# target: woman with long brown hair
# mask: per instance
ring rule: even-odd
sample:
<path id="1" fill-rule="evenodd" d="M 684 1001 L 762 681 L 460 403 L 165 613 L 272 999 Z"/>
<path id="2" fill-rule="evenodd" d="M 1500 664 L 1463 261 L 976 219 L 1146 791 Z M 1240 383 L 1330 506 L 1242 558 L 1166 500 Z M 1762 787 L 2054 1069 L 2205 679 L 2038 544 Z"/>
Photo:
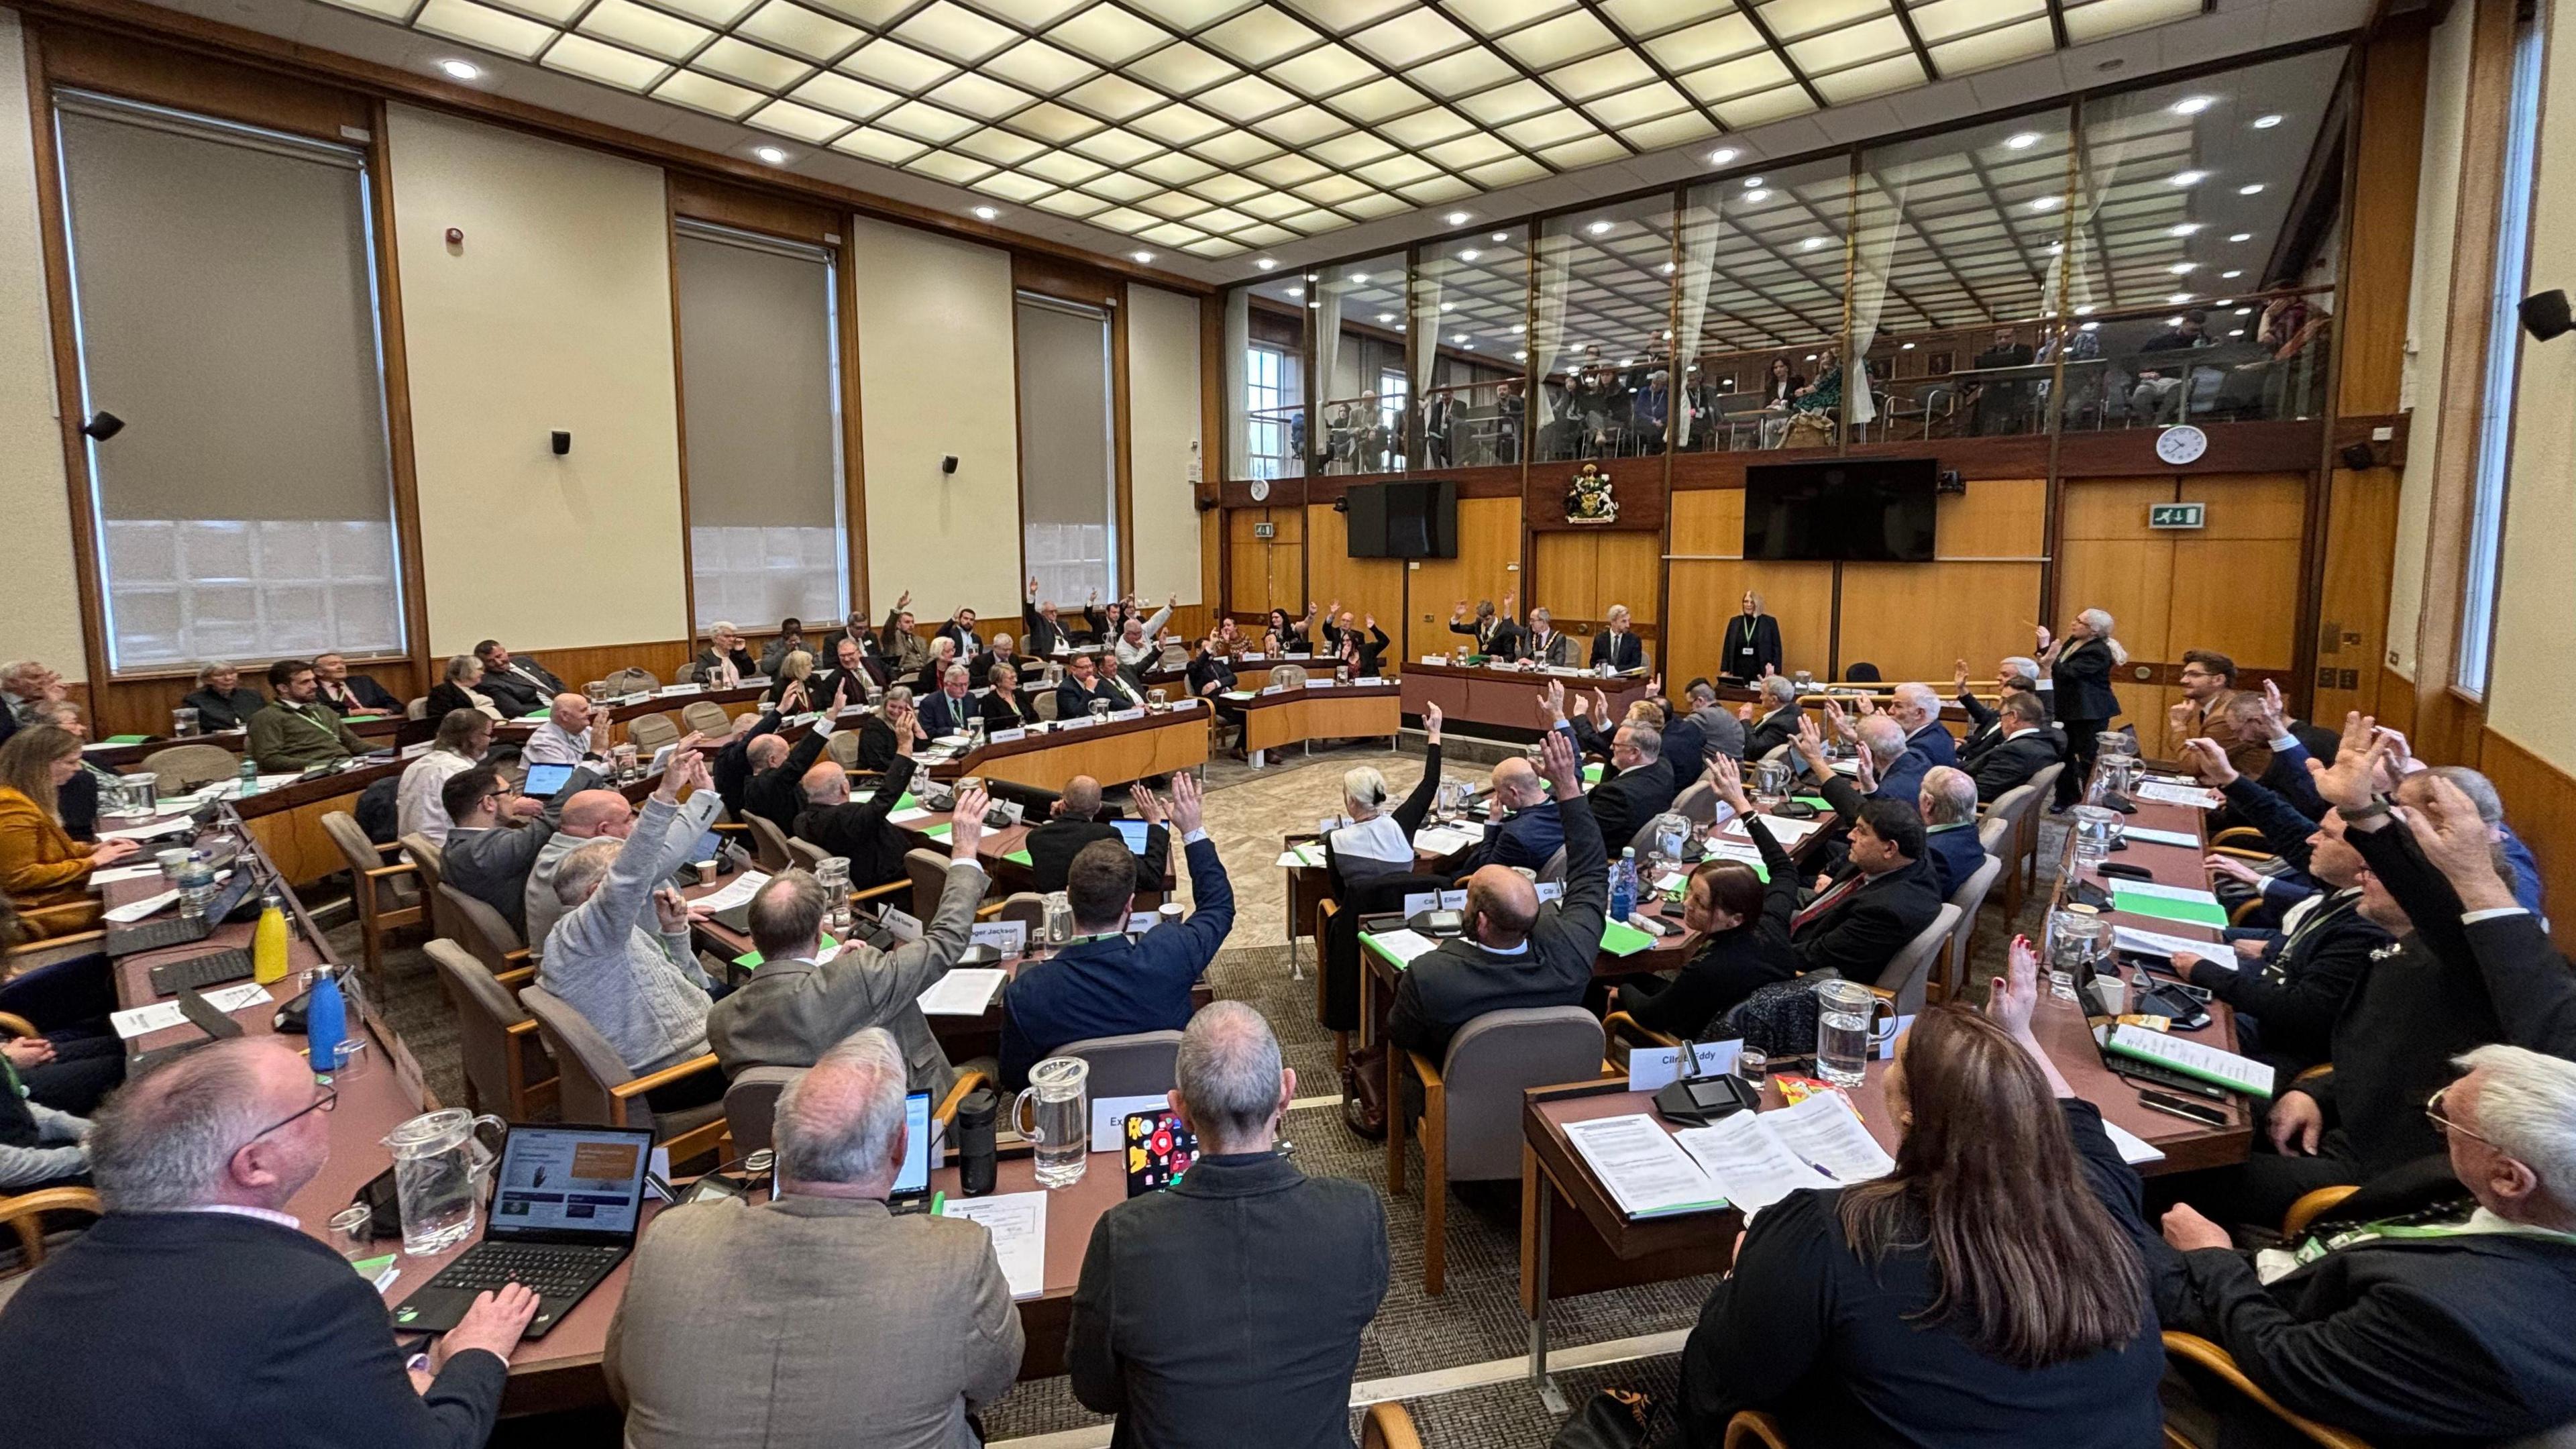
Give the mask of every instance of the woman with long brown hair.
<path id="1" fill-rule="evenodd" d="M 2016 939 L 1983 1014 L 1959 1002 L 1928 1009 L 1905 1036 L 1884 1081 L 1886 1110 L 1901 1138 L 1889 1176 L 1853 1187 L 1801 1191 L 1762 1211 L 1738 1245 L 1734 1269 L 1712 1295 L 1683 1353 L 1681 1414 L 1684 1443 L 1716 1449 L 1734 1412 L 1761 1408 L 1778 1415 L 1796 1446 L 2028 1445 L 2054 1449 L 2149 1449 L 2160 1441 L 2162 1352 L 2139 1242 L 2145 1235 L 2138 1180 L 2105 1134 L 2098 1110 L 2075 1095 L 2030 1031 L 2038 968 L 2027 940 Z"/>
<path id="2" fill-rule="evenodd" d="M 98 902 L 87 893 L 92 870 L 132 855 L 138 847 L 132 840 L 108 840 L 93 845 L 71 839 L 59 819 L 58 790 L 81 769 L 82 746 L 78 737 L 56 725 L 24 726 L 0 746 L 0 886 L 20 913 L 25 925 L 41 935 L 66 934 L 96 924 Z"/>

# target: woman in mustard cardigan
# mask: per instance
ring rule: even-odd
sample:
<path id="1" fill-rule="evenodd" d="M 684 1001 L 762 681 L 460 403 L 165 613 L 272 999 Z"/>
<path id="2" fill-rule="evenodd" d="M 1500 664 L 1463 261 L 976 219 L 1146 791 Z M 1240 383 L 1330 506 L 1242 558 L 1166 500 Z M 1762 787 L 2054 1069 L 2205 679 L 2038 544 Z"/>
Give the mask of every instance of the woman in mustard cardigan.
<path id="1" fill-rule="evenodd" d="M 132 840 L 106 840 L 93 845 L 72 840 L 60 823 L 57 804 L 58 787 L 81 768 L 82 748 L 79 738 L 56 726 L 40 725 L 21 729 L 0 746 L 0 887 L 27 922 L 41 934 L 61 934 L 95 925 L 98 902 L 87 891 L 92 870 L 130 857 L 140 847 Z"/>

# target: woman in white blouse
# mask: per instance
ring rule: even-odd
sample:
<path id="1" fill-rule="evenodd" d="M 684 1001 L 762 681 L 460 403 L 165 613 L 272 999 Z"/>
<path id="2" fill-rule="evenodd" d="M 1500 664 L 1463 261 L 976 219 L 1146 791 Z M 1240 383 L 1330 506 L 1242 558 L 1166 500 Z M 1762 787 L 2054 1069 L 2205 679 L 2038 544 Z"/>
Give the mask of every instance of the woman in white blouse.
<path id="1" fill-rule="evenodd" d="M 1413 835 L 1421 828 L 1441 781 L 1441 712 L 1435 704 L 1425 710 L 1426 755 L 1422 776 L 1410 794 L 1391 810 L 1387 809 L 1389 787 L 1381 771 L 1367 765 L 1351 769 L 1344 777 L 1345 809 L 1351 821 L 1326 835 L 1327 864 L 1336 881 L 1346 885 L 1378 876 L 1410 872 L 1414 865 Z"/>

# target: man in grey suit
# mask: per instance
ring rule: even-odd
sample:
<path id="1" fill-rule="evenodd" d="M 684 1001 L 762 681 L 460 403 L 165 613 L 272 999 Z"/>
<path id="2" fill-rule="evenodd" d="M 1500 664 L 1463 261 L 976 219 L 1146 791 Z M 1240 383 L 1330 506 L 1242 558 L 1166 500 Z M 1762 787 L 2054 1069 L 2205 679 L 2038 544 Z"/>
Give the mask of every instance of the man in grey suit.
<path id="1" fill-rule="evenodd" d="M 1169 1105 L 1196 1134 L 1203 1154 L 1176 1185 L 1116 1204 L 1098 1220 L 1090 1237 L 1068 1328 L 1066 1360 L 1075 1395 L 1086 1407 L 1117 1414 L 1112 1449 L 1196 1449 L 1210 1445 L 1261 1446 L 1265 1449 L 1349 1449 L 1348 1399 L 1364 1326 L 1373 1318 L 1389 1282 L 1383 1207 L 1374 1189 L 1345 1178 L 1309 1178 L 1275 1149 L 1276 1133 L 1296 1085 L 1267 1022 L 1245 1002 L 1221 1001 L 1199 1010 L 1183 1033 Z"/>
<path id="2" fill-rule="evenodd" d="M 631 1449 L 723 1444 L 868 1446 L 872 1449 L 975 1449 L 983 1440 L 967 1416 L 1010 1391 L 1023 1354 L 1024 1331 L 988 1234 L 979 1224 L 925 1214 L 891 1215 L 885 1203 L 907 1151 L 905 1062 L 891 1034 L 872 1027 L 833 1047 L 780 1095 L 775 1122 L 777 1191 L 764 1203 L 734 1197 L 669 1209 L 652 1222 L 632 1258 L 630 1281 L 609 1330 L 601 1366 L 611 1394 L 625 1408 L 624 1442 Z"/>
<path id="3" fill-rule="evenodd" d="M 1694 678 L 1687 687 L 1684 702 L 1690 719 L 1702 729 L 1710 760 L 1720 753 L 1741 761 L 1744 757 L 1746 734 L 1744 723 L 1720 704 L 1714 687 L 1706 678 Z"/>
<path id="4" fill-rule="evenodd" d="M 919 995 L 953 968 L 969 941 L 976 908 L 987 882 L 976 853 L 988 797 L 980 787 L 961 791 L 950 819 L 951 860 L 938 906 L 917 940 L 885 952 L 860 942 L 847 943 L 829 961 L 818 961 L 827 893 L 813 875 L 800 871 L 784 872 L 763 886 L 751 903 L 749 925 L 763 963 L 743 985 L 715 1005 L 708 1018 L 708 1041 L 728 1079 L 753 1066 L 807 1067 L 834 1044 L 864 1027 L 885 1027 L 902 1046 L 909 1086 L 944 1100 L 956 1074 L 916 1003 Z"/>

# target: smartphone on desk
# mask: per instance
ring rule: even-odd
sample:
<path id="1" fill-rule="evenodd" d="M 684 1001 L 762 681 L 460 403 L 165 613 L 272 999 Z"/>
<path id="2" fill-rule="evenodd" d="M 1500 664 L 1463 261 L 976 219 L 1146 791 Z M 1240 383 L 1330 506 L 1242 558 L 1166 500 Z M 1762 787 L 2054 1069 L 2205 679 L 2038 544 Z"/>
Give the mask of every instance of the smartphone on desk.
<path id="1" fill-rule="evenodd" d="M 2140 1104 L 2154 1110 L 2193 1121 L 2202 1125 L 2223 1128 L 2229 1124 L 2228 1114 L 2222 1108 L 2156 1090 L 2142 1089 L 2138 1092 Z"/>

